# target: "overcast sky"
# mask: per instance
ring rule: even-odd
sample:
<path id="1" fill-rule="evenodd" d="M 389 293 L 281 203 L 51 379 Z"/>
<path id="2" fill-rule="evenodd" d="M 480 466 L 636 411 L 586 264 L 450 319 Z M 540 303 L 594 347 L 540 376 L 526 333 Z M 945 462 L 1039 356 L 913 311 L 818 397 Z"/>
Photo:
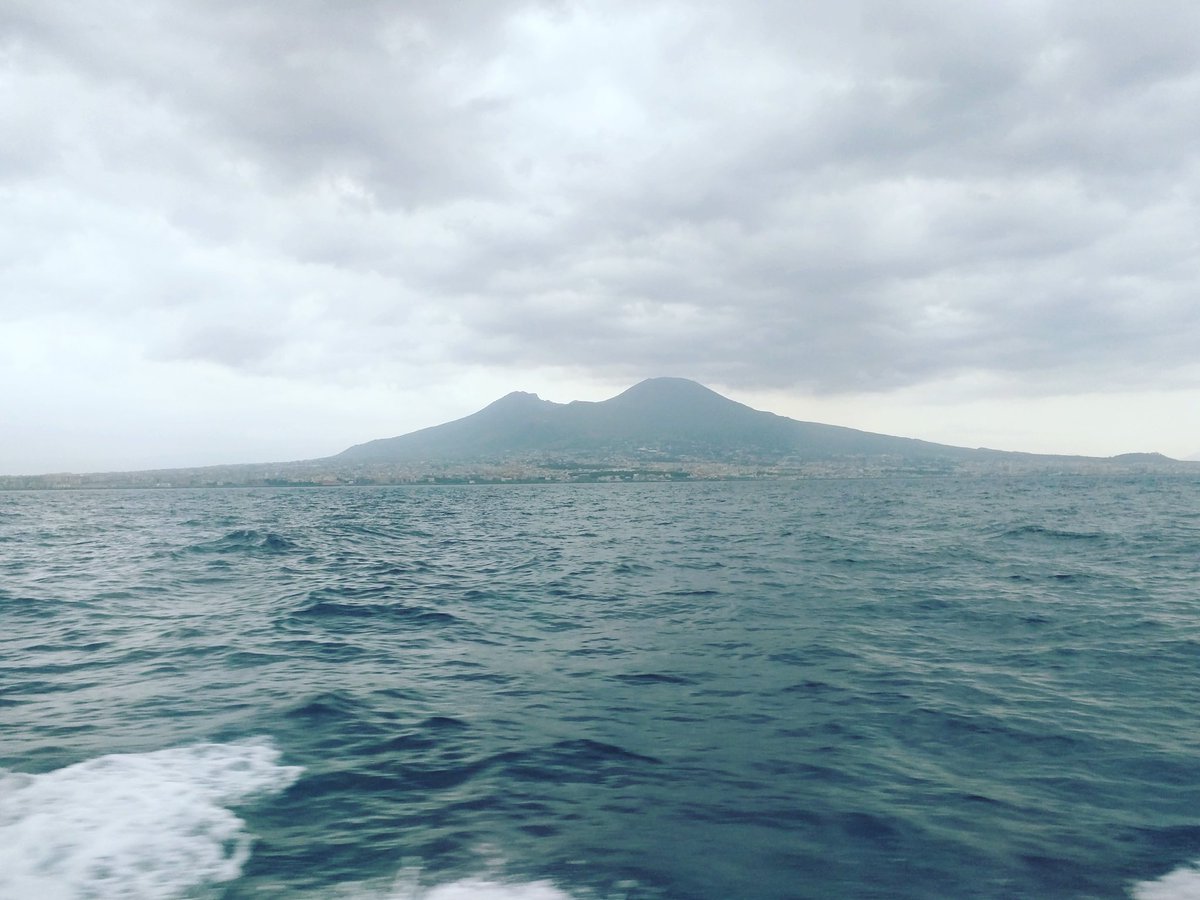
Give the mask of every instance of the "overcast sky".
<path id="1" fill-rule="evenodd" d="M 1146 449 L 1181 457 L 1200 451 L 1200 11 L 1196 2 L 695 2 L 321 2 L 317 0 L 0 0 L 0 474 L 121 469 L 311 458 L 461 416 L 517 388 L 557 401 L 604 398 L 649 375 L 690 376 L 740 401 L 798 418 L 972 446 L 1103 455 Z"/>

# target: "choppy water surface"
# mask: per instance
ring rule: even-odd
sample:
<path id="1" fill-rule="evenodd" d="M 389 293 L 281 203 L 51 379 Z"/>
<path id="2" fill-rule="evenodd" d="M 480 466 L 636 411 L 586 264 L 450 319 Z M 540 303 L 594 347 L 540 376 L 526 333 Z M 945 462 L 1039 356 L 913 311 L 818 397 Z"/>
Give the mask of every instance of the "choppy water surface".
<path id="1" fill-rule="evenodd" d="M 1040 477 L 631 485 L 28 493 L 0 494 L 0 897 L 229 897 L 500 898 L 1197 897 L 1200 840 L 1200 484 L 1196 480 Z"/>

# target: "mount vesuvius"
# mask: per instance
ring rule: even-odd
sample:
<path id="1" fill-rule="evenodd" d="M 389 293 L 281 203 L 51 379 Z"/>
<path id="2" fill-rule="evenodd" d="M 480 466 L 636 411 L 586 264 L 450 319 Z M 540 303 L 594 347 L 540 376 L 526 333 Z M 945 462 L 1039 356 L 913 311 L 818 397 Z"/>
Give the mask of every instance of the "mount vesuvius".
<path id="1" fill-rule="evenodd" d="M 998 455 L 998 451 L 974 450 L 817 423 L 799 421 L 745 406 L 686 378 L 650 378 L 605 401 L 554 403 L 529 393 L 513 392 L 464 418 L 399 436 L 357 444 L 330 459 L 343 462 L 386 463 L 443 461 L 454 462 L 497 460 L 548 454 L 601 456 L 655 453 L 707 459 L 830 459 L 842 457 L 898 457 L 908 459 L 962 459 L 979 454 Z"/>

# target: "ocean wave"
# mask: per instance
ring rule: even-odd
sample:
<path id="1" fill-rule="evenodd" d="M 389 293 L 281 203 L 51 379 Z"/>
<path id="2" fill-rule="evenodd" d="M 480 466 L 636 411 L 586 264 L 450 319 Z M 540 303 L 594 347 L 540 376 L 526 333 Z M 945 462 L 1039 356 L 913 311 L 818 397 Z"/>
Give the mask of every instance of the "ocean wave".
<path id="1" fill-rule="evenodd" d="M 237 879 L 250 854 L 251 838 L 231 808 L 263 795 L 284 790 L 300 775 L 300 767 L 278 765 L 279 752 L 263 739 L 225 744 L 208 743 L 144 753 L 106 755 L 42 774 L 26 774 L 0 770 L 0 897 L 77 898 L 175 898 L 202 887 Z"/>
<path id="2" fill-rule="evenodd" d="M 696 682 L 688 677 L 666 673 L 646 672 L 648 673 L 638 673 L 620 674 L 612 676 L 612 680 L 634 685 L 651 685 L 658 684 L 681 685 L 692 685 Z"/>
<path id="3" fill-rule="evenodd" d="M 1027 524 L 1005 529 L 999 536 L 1007 538 L 1038 538 L 1050 540 L 1083 541 L 1087 542 L 1108 540 L 1112 537 L 1107 533 L 1097 530 L 1085 530 L 1063 529 L 1036 524 Z"/>
<path id="4" fill-rule="evenodd" d="M 457 624 L 461 621 L 456 616 L 424 606 L 403 604 L 399 602 L 383 603 L 341 602 L 333 600 L 319 599 L 291 612 L 289 618 L 301 622 L 321 622 L 330 619 L 338 629 L 346 630 L 357 625 L 374 628 L 383 623 L 391 625 L 403 624 L 416 628 L 432 625 L 446 625 Z"/>
<path id="5" fill-rule="evenodd" d="M 290 553 L 299 549 L 295 543 L 283 536 L 274 532 L 262 532 L 252 529 L 239 529 L 228 533 L 218 539 L 191 545 L 184 549 L 183 553 L 246 553 L 256 555 L 266 555 Z"/>

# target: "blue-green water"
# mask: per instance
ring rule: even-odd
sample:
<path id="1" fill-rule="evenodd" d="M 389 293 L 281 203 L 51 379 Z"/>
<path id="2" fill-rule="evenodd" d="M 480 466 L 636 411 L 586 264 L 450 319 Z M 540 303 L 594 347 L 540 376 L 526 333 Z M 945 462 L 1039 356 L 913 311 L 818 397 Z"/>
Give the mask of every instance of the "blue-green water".
<path id="1" fill-rule="evenodd" d="M 704 484 L 25 493 L 0 497 L 0 897 L 729 898 L 1194 897 L 1200 883 L 1200 732 L 1200 483 L 1195 479 L 1044 478 L 902 479 Z"/>

